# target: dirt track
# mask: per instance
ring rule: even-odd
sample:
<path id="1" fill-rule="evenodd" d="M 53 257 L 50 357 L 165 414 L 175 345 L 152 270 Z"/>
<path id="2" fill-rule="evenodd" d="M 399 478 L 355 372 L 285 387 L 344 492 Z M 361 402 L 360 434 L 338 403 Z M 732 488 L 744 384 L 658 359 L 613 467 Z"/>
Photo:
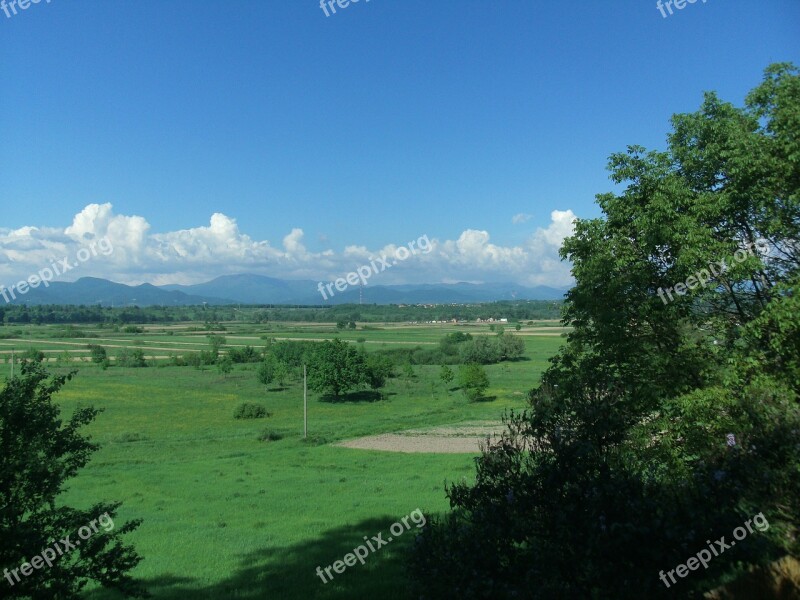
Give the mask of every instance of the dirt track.
<path id="1" fill-rule="evenodd" d="M 477 422 L 460 424 L 456 426 L 442 426 L 425 429 L 409 430 L 401 432 L 368 436 L 340 443 L 336 445 L 354 449 L 373 450 L 412 453 L 460 453 L 479 454 L 481 444 L 485 443 L 487 437 L 498 435 L 503 429 L 502 423 L 496 422 Z"/>

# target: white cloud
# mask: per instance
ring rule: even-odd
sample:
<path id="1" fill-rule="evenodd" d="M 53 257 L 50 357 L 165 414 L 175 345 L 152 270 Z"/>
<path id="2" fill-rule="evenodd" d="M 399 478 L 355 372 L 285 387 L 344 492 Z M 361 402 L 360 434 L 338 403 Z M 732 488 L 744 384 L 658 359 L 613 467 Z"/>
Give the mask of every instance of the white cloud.
<path id="1" fill-rule="evenodd" d="M 533 218 L 533 215 L 525 213 L 519 213 L 514 215 L 512 219 L 512 224 L 519 224 L 524 223 L 528 221 Z"/>
<path id="2" fill-rule="evenodd" d="M 399 248 L 407 247 L 405 242 L 372 250 L 362 245 L 350 245 L 339 251 L 310 252 L 304 244 L 304 230 L 295 227 L 275 247 L 268 240 L 258 241 L 241 231 L 236 219 L 221 213 L 211 215 L 208 225 L 162 233 L 151 232 L 151 227 L 144 217 L 115 214 L 110 203 L 88 205 L 74 217 L 71 224 L 63 228 L 27 226 L 14 230 L 0 229 L 0 283 L 9 286 L 63 257 L 74 257 L 79 248 L 105 236 L 115 248 L 110 256 L 98 255 L 67 274 L 63 279 L 72 280 L 86 276 L 102 277 L 125 283 L 198 283 L 223 274 L 248 272 L 288 279 L 332 280 L 383 255 L 392 257 Z M 565 286 L 571 283 L 569 265 L 559 260 L 558 250 L 563 240 L 572 233 L 575 214 L 570 210 L 553 210 L 549 226 L 537 229 L 522 245 L 505 246 L 492 242 L 489 231 L 471 229 L 463 231 L 455 240 L 430 239 L 430 246 L 419 245 L 428 252 L 420 251 L 372 278 L 369 284 L 422 283 L 469 281 L 506 281 L 529 285 Z"/>

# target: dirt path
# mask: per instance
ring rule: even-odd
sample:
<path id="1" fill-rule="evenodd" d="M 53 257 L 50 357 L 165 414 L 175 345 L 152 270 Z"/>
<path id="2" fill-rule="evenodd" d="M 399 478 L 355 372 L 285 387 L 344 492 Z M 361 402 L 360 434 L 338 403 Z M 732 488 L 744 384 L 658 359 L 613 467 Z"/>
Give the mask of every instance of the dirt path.
<path id="1" fill-rule="evenodd" d="M 338 446 L 355 449 L 411 453 L 460 453 L 479 454 L 481 444 L 485 443 L 487 437 L 500 435 L 504 428 L 501 422 L 473 422 L 450 426 L 441 426 L 423 429 L 416 429 L 393 433 L 368 436 L 339 443 Z"/>

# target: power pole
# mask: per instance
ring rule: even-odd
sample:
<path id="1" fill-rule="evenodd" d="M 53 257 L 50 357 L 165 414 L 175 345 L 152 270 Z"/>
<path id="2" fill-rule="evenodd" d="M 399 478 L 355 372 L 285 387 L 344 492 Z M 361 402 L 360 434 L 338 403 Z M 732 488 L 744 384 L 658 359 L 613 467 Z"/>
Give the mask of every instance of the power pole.
<path id="1" fill-rule="evenodd" d="M 303 367 L 304 395 L 304 439 L 308 438 L 307 437 L 307 387 L 306 370 L 306 366 L 304 363 Z"/>
<path id="2" fill-rule="evenodd" d="M 15 354 L 15 350 L 12 346 L 11 368 L 11 378 L 15 377 L 14 376 L 14 370 Z"/>

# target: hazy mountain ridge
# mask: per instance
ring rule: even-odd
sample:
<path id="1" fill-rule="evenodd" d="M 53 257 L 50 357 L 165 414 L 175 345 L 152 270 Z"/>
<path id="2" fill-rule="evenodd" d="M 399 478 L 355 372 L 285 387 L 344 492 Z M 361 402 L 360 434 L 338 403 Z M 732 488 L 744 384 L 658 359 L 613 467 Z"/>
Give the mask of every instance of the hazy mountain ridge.
<path id="1" fill-rule="evenodd" d="M 39 287 L 11 300 L 13 304 L 48 304 L 85 305 L 96 304 L 120 306 L 127 305 L 149 306 L 154 305 L 181 306 L 203 304 L 291 304 L 312 305 L 358 303 L 363 294 L 363 302 L 369 304 L 471 303 L 501 300 L 560 300 L 566 290 L 544 286 L 528 287 L 507 283 L 476 284 L 468 283 L 442 284 L 367 285 L 361 289 L 357 286 L 349 286 L 343 293 L 334 289 L 334 294 L 325 301 L 318 290 L 318 282 L 311 280 L 284 280 L 253 274 L 223 275 L 207 282 L 191 285 L 172 284 L 157 286 L 148 283 L 132 286 L 92 277 L 85 277 L 73 282 L 51 282 L 49 288 Z"/>

